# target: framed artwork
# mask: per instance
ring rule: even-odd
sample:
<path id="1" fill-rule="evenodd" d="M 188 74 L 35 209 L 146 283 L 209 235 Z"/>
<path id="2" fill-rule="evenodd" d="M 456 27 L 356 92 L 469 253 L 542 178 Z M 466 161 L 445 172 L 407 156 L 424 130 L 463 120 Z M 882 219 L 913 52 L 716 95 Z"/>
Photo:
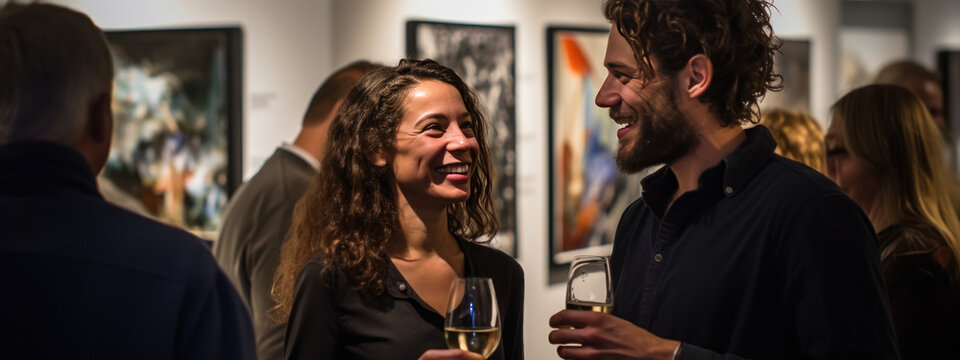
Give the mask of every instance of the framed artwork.
<path id="1" fill-rule="evenodd" d="M 112 54 L 115 71 L 113 91 L 114 130 L 112 146 L 106 166 L 100 176 L 101 190 L 108 200 L 131 210 L 188 230 L 210 241 L 216 236 L 227 199 L 241 182 L 242 150 L 242 34 L 239 27 L 223 28 L 126 31 L 107 31 L 106 35 Z"/>
<path id="2" fill-rule="evenodd" d="M 495 174 L 494 185 L 494 200 L 501 226 L 499 232 L 490 245 L 513 256 L 517 255 L 516 236 L 517 232 L 516 209 L 516 157 L 515 134 L 516 111 L 515 88 L 515 29 L 510 26 L 495 26 L 418 21 L 408 21 L 406 25 L 406 53 L 409 58 L 429 58 L 456 71 L 479 97 L 486 108 L 489 121 L 489 142 Z"/>
<path id="3" fill-rule="evenodd" d="M 548 136 L 549 172 L 549 248 L 550 282 L 557 282 L 565 279 L 568 266 L 573 257 L 579 254 L 610 255 L 617 224 L 624 209 L 641 194 L 640 180 L 644 174 L 622 175 L 617 169 L 614 158 L 619 144 L 616 134 L 618 127 L 610 118 L 607 110 L 596 106 L 594 99 L 607 74 L 603 63 L 609 28 L 592 28 L 548 27 L 547 33 L 549 108 Z"/>
<path id="4" fill-rule="evenodd" d="M 941 86 L 943 94 L 944 114 L 944 121 L 947 128 L 951 134 L 950 138 L 954 139 L 950 145 L 949 160 L 951 164 L 951 169 L 955 175 L 960 175 L 960 143 L 956 139 L 960 125 L 960 83 L 960 50 L 948 49 L 937 50 L 936 58 L 937 64 L 937 69 L 941 78 Z"/>
<path id="5" fill-rule="evenodd" d="M 782 76 L 783 80 L 782 84 L 783 88 L 780 92 L 768 91 L 760 104 L 762 109 L 771 109 L 775 108 L 806 112 L 810 114 L 810 40 L 790 40 L 784 39 L 781 47 L 774 60 L 774 71 Z"/>

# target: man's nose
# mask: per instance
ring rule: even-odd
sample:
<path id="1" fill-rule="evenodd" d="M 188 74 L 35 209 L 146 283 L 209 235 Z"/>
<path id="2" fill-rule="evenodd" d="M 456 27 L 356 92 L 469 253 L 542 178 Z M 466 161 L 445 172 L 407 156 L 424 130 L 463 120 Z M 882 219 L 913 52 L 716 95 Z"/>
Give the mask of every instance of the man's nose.
<path id="1" fill-rule="evenodd" d="M 615 106 L 620 103 L 621 99 L 618 92 L 616 91 L 620 84 L 611 76 L 607 76 L 597 94 L 595 100 L 596 105 L 605 108 L 609 108 Z"/>

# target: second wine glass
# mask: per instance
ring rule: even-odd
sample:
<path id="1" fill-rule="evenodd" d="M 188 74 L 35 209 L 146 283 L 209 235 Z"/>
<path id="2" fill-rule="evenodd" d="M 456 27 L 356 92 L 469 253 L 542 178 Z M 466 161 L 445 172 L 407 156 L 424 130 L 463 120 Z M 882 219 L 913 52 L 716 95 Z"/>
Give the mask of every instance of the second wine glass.
<path id="1" fill-rule="evenodd" d="M 465 350 L 479 354 L 486 358 L 493 354 L 500 342 L 501 330 L 498 304 L 492 279 L 488 278 L 462 278 L 455 281 L 450 291 L 444 330 L 446 343 L 448 348 Z"/>
<path id="2" fill-rule="evenodd" d="M 613 295 L 611 282 L 609 261 L 607 257 L 579 255 L 575 257 L 570 268 L 567 285 L 566 309 L 582 310 L 611 313 L 613 309 Z"/>

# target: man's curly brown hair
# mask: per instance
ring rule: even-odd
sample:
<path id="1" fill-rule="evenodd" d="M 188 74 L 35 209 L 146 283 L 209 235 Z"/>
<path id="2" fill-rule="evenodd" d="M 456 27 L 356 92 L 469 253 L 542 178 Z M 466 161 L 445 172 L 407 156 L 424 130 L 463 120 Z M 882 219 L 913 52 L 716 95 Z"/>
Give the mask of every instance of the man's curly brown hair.
<path id="1" fill-rule="evenodd" d="M 774 55 L 783 42 L 774 36 L 770 20 L 770 10 L 773 6 L 769 0 L 607 0 L 604 5 L 604 15 L 625 38 L 633 50 L 642 80 L 649 81 L 656 75 L 671 76 L 684 67 L 690 58 L 697 54 L 703 54 L 709 58 L 714 68 L 712 83 L 701 98 L 720 119 L 724 126 L 749 122 L 756 124 L 759 120 L 759 101 L 768 90 L 780 91 L 782 78 L 774 72 Z M 655 58 L 659 74 L 655 74 L 651 57 Z"/>

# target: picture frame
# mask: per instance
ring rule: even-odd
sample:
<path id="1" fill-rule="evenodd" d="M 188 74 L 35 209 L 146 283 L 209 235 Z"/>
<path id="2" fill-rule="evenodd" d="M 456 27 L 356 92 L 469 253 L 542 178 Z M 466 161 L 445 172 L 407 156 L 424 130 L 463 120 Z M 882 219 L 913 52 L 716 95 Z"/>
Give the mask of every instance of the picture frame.
<path id="1" fill-rule="evenodd" d="M 414 20 L 406 22 L 406 56 L 410 58 L 429 58 L 456 71 L 478 96 L 486 109 L 489 122 L 488 142 L 494 168 L 494 201 L 500 224 L 500 231 L 488 244 L 514 257 L 518 256 L 517 238 L 516 175 L 516 135 L 515 30 L 513 26 L 469 24 Z"/>
<path id="2" fill-rule="evenodd" d="M 781 109 L 811 113 L 811 42 L 807 39 L 782 39 L 783 43 L 774 58 L 774 72 L 782 76 L 782 91 L 767 91 L 759 105 L 761 110 L 772 109 Z"/>
<path id="3" fill-rule="evenodd" d="M 574 256 L 583 254 L 607 256 L 611 253 L 617 225 L 621 214 L 630 203 L 639 198 L 641 193 L 640 180 L 647 172 L 629 175 L 620 174 L 614 161 L 619 143 L 616 134 L 618 125 L 610 119 L 608 111 L 596 105 L 594 99 L 607 74 L 603 63 L 609 28 L 550 26 L 546 31 L 548 82 L 549 224 L 549 282 L 556 283 L 566 280 L 568 266 Z"/>
<path id="4" fill-rule="evenodd" d="M 208 241 L 215 239 L 227 200 L 242 182 L 243 70 L 243 34 L 239 27 L 164 29 L 104 31 L 112 54 L 115 71 L 113 96 L 114 136 L 108 161 L 100 177 L 101 190 L 107 200 L 133 211 L 187 230 Z"/>

